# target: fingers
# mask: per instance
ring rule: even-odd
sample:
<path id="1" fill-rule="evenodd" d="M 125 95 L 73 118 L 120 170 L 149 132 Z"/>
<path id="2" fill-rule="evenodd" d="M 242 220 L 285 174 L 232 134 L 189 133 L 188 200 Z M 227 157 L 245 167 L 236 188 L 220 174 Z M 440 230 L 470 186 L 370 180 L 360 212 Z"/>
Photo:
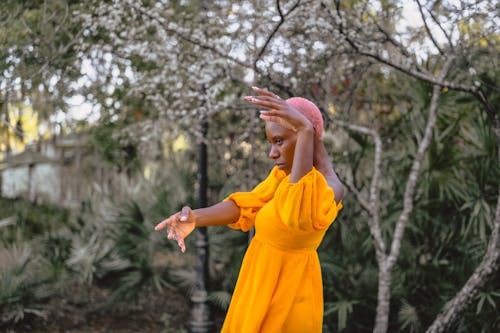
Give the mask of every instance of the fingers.
<path id="1" fill-rule="evenodd" d="M 178 237 L 178 236 L 175 231 L 174 228 L 171 227 L 168 229 L 167 238 L 170 239 L 176 240 L 178 245 L 183 253 L 185 252 L 186 248 L 184 240 L 182 237 Z"/>
<path id="2" fill-rule="evenodd" d="M 271 109 L 278 110 L 283 108 L 286 106 L 284 101 L 277 99 L 273 97 L 263 96 L 245 96 L 246 100 L 257 105 Z"/>
<path id="3" fill-rule="evenodd" d="M 155 230 L 158 231 L 168 227 L 167 232 L 167 238 L 171 240 L 176 240 L 183 253 L 186 251 L 186 245 L 185 247 L 184 237 L 178 234 L 179 231 L 181 235 L 184 234 L 180 223 L 189 221 L 190 217 L 191 211 L 190 207 L 184 206 L 181 211 L 177 213 L 172 215 L 166 219 L 155 226 Z"/>
<path id="4" fill-rule="evenodd" d="M 178 221 L 183 222 L 187 221 L 189 218 L 190 210 L 191 210 L 188 206 L 184 206 L 181 211 L 182 212 L 178 213 L 172 215 L 163 221 L 156 225 L 154 229 L 157 231 L 161 230 L 167 226 L 171 226 L 174 223 Z"/>
<path id="5" fill-rule="evenodd" d="M 271 110 L 260 110 L 260 114 L 261 118 L 264 117 L 282 118 L 284 120 L 290 119 L 290 113 L 283 110 L 277 110 L 273 109 Z"/>
<path id="6" fill-rule="evenodd" d="M 272 109 L 280 109 L 284 107 L 286 102 L 277 95 L 267 90 L 256 87 L 251 88 L 256 92 L 258 96 L 245 96 L 245 99 L 250 102 L 258 105 Z"/>
<path id="7" fill-rule="evenodd" d="M 175 239 L 176 237 L 176 235 L 173 228 L 171 226 L 169 229 L 168 227 L 167 238 L 170 239 Z"/>
<path id="8" fill-rule="evenodd" d="M 156 225 L 154 229 L 157 231 L 161 230 L 167 226 L 169 226 L 174 222 L 176 217 L 174 216 L 177 214 L 174 214 L 161 222 L 157 225 Z"/>
<path id="9" fill-rule="evenodd" d="M 252 87 L 253 90 L 260 95 L 269 96 L 278 99 L 282 99 L 279 96 L 267 90 L 259 88 L 254 86 L 255 87 Z"/>
<path id="10" fill-rule="evenodd" d="M 178 245 L 181 249 L 181 251 L 183 254 L 186 250 L 186 248 L 185 243 L 183 239 L 178 239 L 177 241 Z"/>

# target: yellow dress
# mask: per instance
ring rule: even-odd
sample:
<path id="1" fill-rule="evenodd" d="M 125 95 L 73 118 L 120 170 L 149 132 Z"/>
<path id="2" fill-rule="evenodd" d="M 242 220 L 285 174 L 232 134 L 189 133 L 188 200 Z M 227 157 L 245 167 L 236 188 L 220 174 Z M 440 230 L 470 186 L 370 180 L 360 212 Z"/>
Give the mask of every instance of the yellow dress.
<path id="1" fill-rule="evenodd" d="M 255 225 L 255 235 L 248 248 L 242 263 L 238 279 L 221 333 L 317 333 L 322 332 L 323 306 L 323 294 L 321 270 L 316 250 L 329 226 L 335 219 L 343 204 L 336 204 L 333 191 L 328 185 L 322 174 L 314 168 L 296 183 L 291 184 L 284 172 L 275 167 L 267 178 L 250 192 L 236 192 L 224 200 L 232 200 L 239 206 L 241 211 L 239 220 L 230 227 L 247 231 Z"/>

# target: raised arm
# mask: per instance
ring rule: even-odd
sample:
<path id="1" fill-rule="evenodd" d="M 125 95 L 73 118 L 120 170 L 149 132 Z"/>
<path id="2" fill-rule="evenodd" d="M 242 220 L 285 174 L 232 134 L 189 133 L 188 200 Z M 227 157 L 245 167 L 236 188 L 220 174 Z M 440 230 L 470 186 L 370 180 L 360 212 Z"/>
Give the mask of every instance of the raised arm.
<path id="1" fill-rule="evenodd" d="M 186 206 L 182 208 L 182 210 L 172 215 L 158 224 L 155 228 L 156 232 L 169 226 L 167 237 L 170 239 L 175 239 L 183 253 L 186 249 L 184 239 L 197 227 L 221 225 L 225 225 L 233 223 L 238 220 L 240 213 L 240 208 L 232 201 L 224 201 L 209 207 L 192 210 L 191 208 Z"/>
<path id="2" fill-rule="evenodd" d="M 292 168 L 290 174 L 290 183 L 296 183 L 313 168 L 314 135 L 314 129 L 312 124 L 309 119 L 291 105 L 273 93 L 269 91 L 255 87 L 252 89 L 259 95 L 245 97 L 247 101 L 268 109 L 260 111 L 260 118 L 266 121 L 274 122 L 293 131 L 297 135 Z"/>
<path id="3" fill-rule="evenodd" d="M 335 200 L 338 204 L 342 200 L 344 193 L 344 188 L 342 184 L 334 170 L 331 162 L 322 140 L 315 137 L 314 144 L 314 165 L 317 170 L 322 173 L 326 180 L 328 184 L 333 190 L 335 194 Z"/>

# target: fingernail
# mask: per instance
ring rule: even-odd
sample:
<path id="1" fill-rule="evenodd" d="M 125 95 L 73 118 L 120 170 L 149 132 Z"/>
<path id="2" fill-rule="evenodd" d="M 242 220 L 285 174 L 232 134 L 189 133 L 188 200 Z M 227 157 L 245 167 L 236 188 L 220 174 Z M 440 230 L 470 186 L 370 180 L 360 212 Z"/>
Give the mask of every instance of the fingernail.
<path id="1" fill-rule="evenodd" d="M 187 217 L 185 216 L 181 216 L 180 221 L 186 221 L 187 219 Z"/>
<path id="2" fill-rule="evenodd" d="M 260 89 L 258 87 L 254 86 L 252 86 L 252 89 L 256 90 L 254 89 Z"/>

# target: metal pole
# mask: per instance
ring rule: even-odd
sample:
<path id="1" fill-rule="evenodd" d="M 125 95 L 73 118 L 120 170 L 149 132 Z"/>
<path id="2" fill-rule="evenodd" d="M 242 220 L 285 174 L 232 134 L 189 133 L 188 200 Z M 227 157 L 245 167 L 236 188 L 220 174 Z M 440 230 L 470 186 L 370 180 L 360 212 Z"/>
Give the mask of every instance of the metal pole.
<path id="1" fill-rule="evenodd" d="M 208 294 L 207 290 L 209 273 L 208 268 L 209 249 L 208 246 L 208 237 L 206 227 L 197 228 L 196 247 L 197 258 L 196 273 L 196 282 L 195 289 L 191 298 L 192 304 L 190 327 L 190 333 L 208 333 L 212 331 L 213 323 L 211 319 L 211 313 L 208 301 Z M 203 208 L 207 206 L 207 189 L 208 185 L 207 164 L 207 147 L 206 142 L 208 131 L 208 123 L 205 112 L 201 121 L 202 139 L 199 148 L 199 208 Z M 200 0 L 201 15 L 205 15 L 208 9 L 205 0 Z M 203 96 L 206 96 L 206 88 L 203 83 L 202 88 Z M 201 107 L 206 108 L 206 101 L 202 98 Z M 206 19 L 202 17 L 202 23 Z"/>
<path id="2" fill-rule="evenodd" d="M 206 227 L 197 228 L 196 243 L 197 262 L 196 269 L 196 282 L 195 289 L 191 297 L 192 304 L 190 326 L 190 333 L 206 333 L 211 332 L 213 324 L 211 318 L 210 307 L 208 303 L 208 295 L 207 291 L 208 279 L 208 260 L 209 256 L 208 237 Z M 207 144 L 202 140 L 199 147 L 199 208 L 207 207 L 207 187 L 208 183 L 207 168 Z M 208 129 L 208 122 L 204 118 L 202 121 L 202 132 L 203 140 L 206 140 Z"/>

